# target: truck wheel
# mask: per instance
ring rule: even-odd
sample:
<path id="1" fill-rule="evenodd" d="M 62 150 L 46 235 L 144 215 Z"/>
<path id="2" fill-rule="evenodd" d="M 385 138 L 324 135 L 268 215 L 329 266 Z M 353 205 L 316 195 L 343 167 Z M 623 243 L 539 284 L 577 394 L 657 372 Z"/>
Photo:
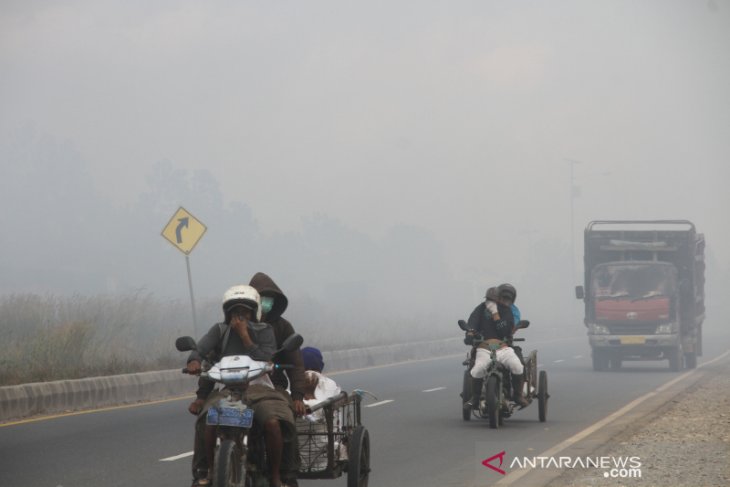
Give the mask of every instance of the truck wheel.
<path id="1" fill-rule="evenodd" d="M 679 372 L 682 368 L 684 355 L 682 351 L 681 347 L 677 347 L 669 352 L 669 367 L 672 372 Z"/>
<path id="2" fill-rule="evenodd" d="M 593 350 L 592 354 L 593 370 L 596 371 L 605 371 L 608 365 L 608 357 L 603 353 L 597 350 Z"/>
<path id="3" fill-rule="evenodd" d="M 684 355 L 685 367 L 688 369 L 692 369 L 696 368 L 697 364 L 697 356 L 695 352 L 689 352 L 691 353 L 687 353 Z"/>
<path id="4" fill-rule="evenodd" d="M 614 371 L 618 371 L 621 369 L 622 365 L 622 359 L 619 357 L 614 357 L 609 359 L 610 370 Z"/>
<path id="5" fill-rule="evenodd" d="M 465 421 L 470 421 L 472 414 L 472 408 L 470 407 L 465 409 L 464 407 L 467 401 L 472 397 L 472 393 L 471 389 L 472 379 L 471 375 L 467 369 L 464 373 L 462 391 L 461 395 L 462 399 L 462 419 Z"/>

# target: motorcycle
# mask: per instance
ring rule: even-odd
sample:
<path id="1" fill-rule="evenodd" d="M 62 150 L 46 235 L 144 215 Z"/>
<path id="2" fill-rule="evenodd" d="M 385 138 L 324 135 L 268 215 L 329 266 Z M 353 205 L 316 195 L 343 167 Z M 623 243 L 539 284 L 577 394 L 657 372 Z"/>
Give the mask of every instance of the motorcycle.
<path id="1" fill-rule="evenodd" d="M 468 328 L 465 320 L 459 320 L 458 324 L 461 329 L 466 332 L 465 344 L 472 346 L 463 364 L 466 368 L 463 375 L 462 398 L 462 419 L 469 422 L 473 416 L 488 420 L 490 428 L 494 429 L 503 425 L 503 420 L 511 416 L 520 406 L 512 399 L 514 396 L 510 371 L 497 361 L 497 351 L 502 344 L 489 344 L 490 360 L 475 407 L 470 407 L 466 404 L 472 396 L 472 377 L 470 372 L 474 365 L 477 350 L 484 339 L 480 334 Z M 530 403 L 536 398 L 538 403 L 538 417 L 540 422 L 545 422 L 547 415 L 547 405 L 549 397 L 546 371 L 537 372 L 537 350 L 533 350 L 524 362 L 525 378 L 523 386 L 523 395 Z M 509 346 L 514 342 L 523 342 L 525 338 L 511 338 L 506 341 Z M 523 320 L 518 323 L 517 328 L 525 328 L 529 327 L 529 321 Z M 521 351 L 518 347 L 514 347 L 516 351 L 521 357 Z"/>
<path id="2" fill-rule="evenodd" d="M 213 365 L 207 364 L 200 376 L 224 385 L 221 392 L 225 395 L 208 409 L 205 424 L 216 426 L 217 443 L 214 456 L 212 487 L 268 487 L 269 483 L 268 476 L 269 470 L 266 460 L 264 441 L 262 432 L 252 434 L 254 411 L 242 400 L 250 383 L 278 369 L 292 368 L 292 365 L 268 363 L 254 360 L 245 355 L 225 356 Z M 275 352 L 292 351 L 300 347 L 303 342 L 301 335 L 293 334 L 284 341 L 281 348 Z M 186 336 L 177 339 L 175 343 L 177 350 L 184 352 L 198 349 L 195 341 L 192 337 Z M 188 373 L 185 367 L 181 372 Z"/>

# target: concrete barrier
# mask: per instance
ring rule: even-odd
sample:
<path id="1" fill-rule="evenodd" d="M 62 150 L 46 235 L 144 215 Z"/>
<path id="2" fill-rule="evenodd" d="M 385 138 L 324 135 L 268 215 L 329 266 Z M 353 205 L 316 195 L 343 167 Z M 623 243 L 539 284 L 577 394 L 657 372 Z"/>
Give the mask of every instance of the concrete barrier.
<path id="1" fill-rule="evenodd" d="M 51 414 L 155 400 L 193 393 L 197 386 L 197 378 L 182 374 L 179 369 L 120 375 L 17 385 L 0 387 L 0 422 L 45 414 Z M 323 351 L 323 358 L 327 372 L 342 371 L 450 355 L 465 350 L 462 338 L 429 341 L 336 351 Z"/>

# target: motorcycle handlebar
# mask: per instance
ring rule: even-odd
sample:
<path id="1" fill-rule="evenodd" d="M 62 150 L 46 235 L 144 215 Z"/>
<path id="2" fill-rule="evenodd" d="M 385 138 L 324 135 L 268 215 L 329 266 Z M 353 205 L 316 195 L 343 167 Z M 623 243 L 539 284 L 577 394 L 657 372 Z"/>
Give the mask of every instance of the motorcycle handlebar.
<path id="1" fill-rule="evenodd" d="M 293 369 L 295 365 L 289 364 L 272 364 L 271 370 L 278 369 Z M 186 374 L 190 374 L 190 371 L 189 373 L 186 367 L 181 369 L 181 373 Z"/>

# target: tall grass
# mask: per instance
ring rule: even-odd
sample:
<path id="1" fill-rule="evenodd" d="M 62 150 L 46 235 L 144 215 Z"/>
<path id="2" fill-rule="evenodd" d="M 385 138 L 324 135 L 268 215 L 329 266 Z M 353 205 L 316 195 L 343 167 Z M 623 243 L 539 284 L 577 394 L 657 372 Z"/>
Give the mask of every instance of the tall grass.
<path id="1" fill-rule="evenodd" d="M 180 354 L 173 349 L 174 338 L 182 334 L 190 334 L 190 307 L 181 302 L 156 300 L 149 294 L 138 293 L 127 296 L 61 297 L 29 294 L 0 296 L 0 385 L 114 374 L 173 367 L 180 363 Z"/>
<path id="2" fill-rule="evenodd" d="M 220 301 L 213 299 L 197 302 L 198 328 L 193 333 L 190 303 L 186 301 L 161 299 L 149 293 L 139 292 L 122 296 L 80 296 L 61 297 L 52 295 L 18 294 L 0 296 L 0 386 L 24 383 L 175 368 L 184 365 L 186 355 L 174 350 L 174 339 L 182 335 L 194 335 L 196 340 L 221 318 Z M 391 316 L 384 318 L 373 313 L 328 309 L 317 301 L 299 297 L 295 310 L 287 311 L 286 316 L 305 339 L 305 345 L 318 347 L 324 350 L 336 350 L 394 343 L 452 337 L 457 335 L 455 326 L 443 326 L 432 318 L 412 316 L 406 320 Z"/>

